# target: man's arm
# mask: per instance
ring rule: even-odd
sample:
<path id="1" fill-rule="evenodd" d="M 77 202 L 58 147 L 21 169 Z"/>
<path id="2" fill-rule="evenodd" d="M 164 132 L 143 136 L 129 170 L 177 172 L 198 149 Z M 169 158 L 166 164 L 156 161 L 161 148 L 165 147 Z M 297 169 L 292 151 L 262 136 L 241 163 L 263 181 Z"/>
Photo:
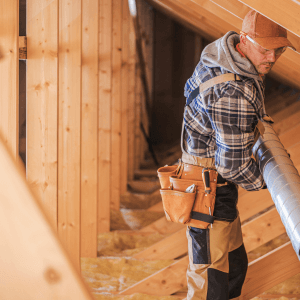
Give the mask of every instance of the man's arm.
<path id="1" fill-rule="evenodd" d="M 227 97 L 225 96 L 209 107 L 207 111 L 216 134 L 216 142 L 217 148 L 215 154 L 216 167 L 221 176 L 237 184 L 247 190 L 258 190 L 264 187 L 264 183 L 263 178 L 256 163 L 251 157 L 254 138 L 253 125 L 256 119 L 256 113 L 252 105 L 243 97 Z"/>

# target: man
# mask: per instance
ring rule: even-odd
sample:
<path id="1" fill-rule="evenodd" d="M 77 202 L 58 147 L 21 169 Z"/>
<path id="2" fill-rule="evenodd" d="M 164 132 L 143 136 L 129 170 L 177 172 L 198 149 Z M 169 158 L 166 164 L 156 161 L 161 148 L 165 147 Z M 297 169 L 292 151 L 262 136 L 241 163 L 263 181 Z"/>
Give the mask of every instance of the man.
<path id="1" fill-rule="evenodd" d="M 251 156 L 254 139 L 254 130 L 259 120 L 267 117 L 264 106 L 264 90 L 263 77 L 270 71 L 277 60 L 287 47 L 296 48 L 288 41 L 286 30 L 255 11 L 250 11 L 244 18 L 241 35 L 231 31 L 218 40 L 208 45 L 203 51 L 199 62 L 192 76 L 187 82 L 185 88 L 185 95 L 188 99 L 185 109 L 182 137 L 183 163 L 182 179 L 190 172 L 192 164 L 193 168 L 205 167 L 218 172 L 216 195 L 213 215 L 215 219 L 212 227 L 194 226 L 188 226 L 187 233 L 190 261 L 187 273 L 188 287 L 187 300 L 196 299 L 221 300 L 236 299 L 240 296 L 248 266 L 247 255 L 243 244 L 240 221 L 236 207 L 238 194 L 237 185 L 249 191 L 254 191 L 265 188 L 264 180 L 255 161 Z M 230 74 L 230 78 L 224 79 L 224 74 Z M 192 178 L 198 181 L 202 178 Z M 219 84 L 217 78 L 221 78 Z M 196 88 L 200 86 L 199 92 Z"/>

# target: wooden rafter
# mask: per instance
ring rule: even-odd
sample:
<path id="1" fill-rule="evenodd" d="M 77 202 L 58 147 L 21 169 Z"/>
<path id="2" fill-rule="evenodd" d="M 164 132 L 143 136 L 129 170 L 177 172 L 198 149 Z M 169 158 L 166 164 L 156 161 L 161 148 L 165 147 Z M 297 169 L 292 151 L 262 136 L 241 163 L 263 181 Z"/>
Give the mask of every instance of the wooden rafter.
<path id="1" fill-rule="evenodd" d="M 298 36 L 300 38 L 300 22 L 299 13 L 300 5 L 298 1 L 289 0 L 281 1 L 263 0 L 265 1 L 255 0 L 239 0 L 239 1 L 252 8 L 281 25 Z"/>

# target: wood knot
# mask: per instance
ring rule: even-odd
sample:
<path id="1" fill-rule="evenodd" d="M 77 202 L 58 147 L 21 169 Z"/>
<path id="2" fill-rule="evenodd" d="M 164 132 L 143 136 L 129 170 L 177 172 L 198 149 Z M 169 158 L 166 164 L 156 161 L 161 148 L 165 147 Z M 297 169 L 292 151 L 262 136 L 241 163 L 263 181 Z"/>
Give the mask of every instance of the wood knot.
<path id="1" fill-rule="evenodd" d="M 49 284 L 54 284 L 58 283 L 61 279 L 61 277 L 59 273 L 53 268 L 50 267 L 45 271 L 44 276 L 46 280 Z"/>

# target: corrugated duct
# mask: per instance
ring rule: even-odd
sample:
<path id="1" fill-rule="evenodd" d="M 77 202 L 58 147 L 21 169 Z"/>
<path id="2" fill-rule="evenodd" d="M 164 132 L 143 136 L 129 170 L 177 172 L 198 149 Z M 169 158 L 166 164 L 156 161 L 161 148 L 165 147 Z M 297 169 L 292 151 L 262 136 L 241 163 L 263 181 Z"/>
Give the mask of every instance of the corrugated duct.
<path id="1" fill-rule="evenodd" d="M 300 177 L 298 172 L 288 154 L 270 123 L 263 121 L 262 123 L 265 129 L 263 134 L 258 139 L 253 148 L 253 154 L 258 164 L 272 198 L 294 248 L 294 249 L 300 261 Z"/>

